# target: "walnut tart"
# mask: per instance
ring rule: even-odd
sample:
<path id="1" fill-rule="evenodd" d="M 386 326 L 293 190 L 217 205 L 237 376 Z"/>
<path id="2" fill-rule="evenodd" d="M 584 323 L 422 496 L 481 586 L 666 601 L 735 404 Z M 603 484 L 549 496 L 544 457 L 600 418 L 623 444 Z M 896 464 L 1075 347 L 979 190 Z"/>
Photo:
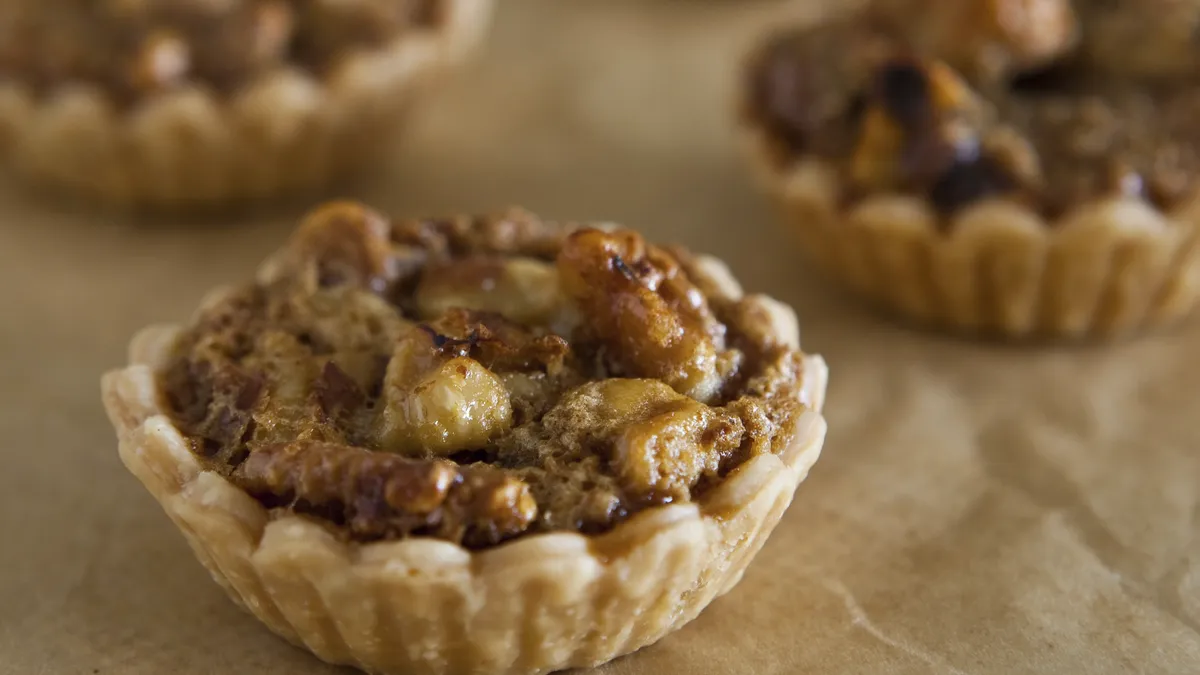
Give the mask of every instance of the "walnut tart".
<path id="1" fill-rule="evenodd" d="M 276 633 L 332 663 L 353 665 L 373 673 L 534 673 L 596 665 L 650 644 L 695 618 L 713 599 L 734 587 L 781 517 L 820 452 L 826 427 L 821 413 L 828 371 L 821 358 L 800 351 L 797 317 L 787 306 L 762 295 L 744 294 L 724 263 L 677 247 L 659 247 L 626 229 L 553 224 L 518 210 L 486 216 L 394 221 L 355 203 L 337 201 L 314 210 L 250 283 L 210 293 L 188 325 L 149 327 L 132 340 L 129 365 L 102 378 L 103 401 L 120 439 L 120 456 L 179 527 L 202 563 L 232 598 Z"/>
<path id="2" fill-rule="evenodd" d="M 323 190 L 338 181 L 378 166 L 401 128 L 404 115 L 481 41 L 488 24 L 492 0 L 6 0 L 0 4 L 0 163 L 23 182 L 55 195 L 128 210 L 177 211 L 222 208 L 238 203 Z"/>
<path id="3" fill-rule="evenodd" d="M 760 179 L 782 211 L 809 260 L 880 307 L 922 324 L 963 333 L 1034 339 L 1092 338 L 1122 335 L 1180 320 L 1193 310 L 1200 292 L 1200 263 L 1195 236 L 1200 220 L 1200 141 L 1195 122 L 1200 112 L 1200 89 L 1177 73 L 1145 67 L 1115 68 L 1097 56 L 1113 22 L 1091 4 L 1049 0 L 877 0 L 874 12 L 844 15 L 830 21 L 781 31 L 765 39 L 747 60 L 740 103 L 740 120 Z M 932 6 L 955 4 L 953 25 L 934 11 L 883 12 L 880 8 Z"/>

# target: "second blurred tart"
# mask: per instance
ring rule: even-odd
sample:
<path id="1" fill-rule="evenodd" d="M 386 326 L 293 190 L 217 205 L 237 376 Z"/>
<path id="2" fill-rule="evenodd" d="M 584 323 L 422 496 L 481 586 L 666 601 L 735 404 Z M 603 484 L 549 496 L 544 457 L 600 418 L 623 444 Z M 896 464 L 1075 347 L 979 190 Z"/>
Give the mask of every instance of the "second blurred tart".
<path id="1" fill-rule="evenodd" d="M 267 0 L 11 0 L 0 6 L 0 159 L 35 184 L 93 200 L 129 207 L 177 208 L 207 207 L 320 187 L 375 162 L 395 133 L 399 117 L 430 83 L 481 40 L 491 8 L 490 0 Z"/>
<path id="2" fill-rule="evenodd" d="M 1200 141 L 1194 121 L 1200 113 L 1200 91 L 1183 80 L 1120 73 L 1089 60 L 1089 22 L 1062 32 L 1062 43 L 1036 57 L 1012 39 L 1002 67 L 971 69 L 980 62 L 938 40 L 923 42 L 870 15 L 857 15 L 784 32 L 764 42 L 750 60 L 742 100 L 742 120 L 761 174 L 811 258 L 866 297 L 913 320 L 955 330 L 1018 337 L 1078 337 L 1112 335 L 1177 320 L 1191 311 L 1200 292 L 1200 266 L 1195 243 L 1200 217 Z M 964 21 L 963 34 L 980 32 Z"/>

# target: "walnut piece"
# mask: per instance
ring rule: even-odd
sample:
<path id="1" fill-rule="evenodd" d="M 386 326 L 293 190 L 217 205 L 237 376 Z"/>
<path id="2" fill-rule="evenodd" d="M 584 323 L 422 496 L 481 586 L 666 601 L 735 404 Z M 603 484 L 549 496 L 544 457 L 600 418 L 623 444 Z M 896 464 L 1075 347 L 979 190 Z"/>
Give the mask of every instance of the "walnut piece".
<path id="1" fill-rule="evenodd" d="M 381 450 L 411 455 L 448 455 L 459 451 L 483 447 L 494 437 L 512 426 L 512 409 L 508 392 L 501 380 L 478 361 L 466 356 L 446 358 L 437 343 L 439 336 L 420 326 L 408 331 L 397 347 L 385 375 L 379 410 L 377 438 Z"/>
<path id="2" fill-rule="evenodd" d="M 344 445 L 314 442 L 289 442 L 256 449 L 237 471 L 237 479 L 253 494 L 268 495 L 299 505 L 319 505 L 344 522 L 353 535 L 375 537 L 425 533 L 470 545 L 490 545 L 524 532 L 537 516 L 537 506 L 526 483 L 499 471 L 481 467 L 461 467 L 443 460 L 418 461 Z"/>
<path id="3" fill-rule="evenodd" d="M 497 313 L 514 322 L 529 325 L 549 325 L 561 314 L 563 305 L 557 270 L 549 263 L 526 257 L 473 256 L 429 266 L 424 272 L 416 291 L 417 308 L 423 318 L 435 318 L 456 307 Z"/>
<path id="4" fill-rule="evenodd" d="M 359 204 L 350 202 L 332 202 L 314 211 L 306 218 L 293 236 L 288 250 L 291 257 L 289 272 L 299 277 L 306 288 L 311 289 L 336 285 L 352 284 L 380 292 L 397 275 L 390 245 L 390 224 L 385 217 Z"/>
<path id="5" fill-rule="evenodd" d="M 564 243 L 557 262 L 565 292 L 576 303 L 590 330 L 611 350 L 611 355 L 625 376 L 659 378 L 684 395 L 706 402 L 715 396 L 724 380 L 718 371 L 718 357 L 723 327 L 715 320 L 704 296 L 687 278 L 673 258 L 657 247 L 647 245 L 639 234 L 626 230 L 607 232 L 588 228 L 572 233 Z"/>
<path id="6" fill-rule="evenodd" d="M 598 442 L 611 446 L 610 461 L 626 490 L 642 498 L 663 501 L 686 498 L 691 487 L 704 474 L 716 475 L 723 460 L 739 448 L 744 428 L 736 417 L 698 402 L 675 391 L 660 381 L 647 379 L 609 379 L 584 385 L 570 392 L 556 410 L 571 411 L 568 425 Z M 552 416 L 546 424 L 557 425 L 561 422 Z"/>

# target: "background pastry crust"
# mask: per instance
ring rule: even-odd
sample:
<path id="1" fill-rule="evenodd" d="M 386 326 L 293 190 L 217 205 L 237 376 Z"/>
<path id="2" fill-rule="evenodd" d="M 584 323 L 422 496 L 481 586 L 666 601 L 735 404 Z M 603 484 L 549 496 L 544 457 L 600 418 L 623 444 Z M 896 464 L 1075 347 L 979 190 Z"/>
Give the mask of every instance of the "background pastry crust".
<path id="1" fill-rule="evenodd" d="M 1018 338 L 1073 338 L 1115 336 L 1179 320 L 1191 311 L 1200 295 L 1200 259 L 1195 232 L 1200 225 L 1200 197 L 1184 202 L 1167 214 L 1134 198 L 1113 198 L 1080 205 L 1052 222 L 1015 201 L 1001 198 L 980 202 L 956 214 L 948 227 L 923 197 L 898 194 L 875 194 L 846 205 L 837 197 L 845 192 L 838 171 L 828 162 L 811 157 L 780 168 L 766 134 L 751 130 L 745 138 L 760 184 L 772 197 L 807 257 L 829 274 L 879 306 L 920 323 L 945 329 Z"/>

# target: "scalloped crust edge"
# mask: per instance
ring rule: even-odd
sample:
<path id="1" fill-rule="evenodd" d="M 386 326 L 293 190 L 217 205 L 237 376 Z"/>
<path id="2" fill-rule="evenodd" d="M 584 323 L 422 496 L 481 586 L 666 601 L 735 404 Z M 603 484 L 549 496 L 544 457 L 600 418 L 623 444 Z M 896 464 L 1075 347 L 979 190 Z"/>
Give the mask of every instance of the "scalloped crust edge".
<path id="1" fill-rule="evenodd" d="M 202 469 L 162 407 L 155 373 L 163 367 L 180 328 L 156 325 L 140 332 L 130 344 L 130 366 L 105 374 L 101 384 L 104 405 L 118 434 L 120 457 L 181 530 L 199 560 L 236 603 L 253 614 L 272 631 L 330 663 L 352 665 L 371 673 L 426 675 L 478 672 L 521 675 L 597 665 L 649 645 L 695 618 L 715 598 L 735 586 L 791 502 L 795 490 L 819 456 L 827 428 L 822 413 L 828 370 L 820 356 L 807 356 L 801 397 L 809 409 L 798 417 L 793 443 L 783 454 L 752 457 L 696 503 L 652 507 L 598 537 L 565 532 L 533 535 L 476 553 L 444 541 L 417 539 L 362 544 L 341 542 L 322 526 L 296 515 L 275 516 L 223 477 Z M 778 328 L 795 330 L 791 310 L 779 313 Z M 768 312 L 784 308 L 768 299 Z"/>
<path id="2" fill-rule="evenodd" d="M 1011 199 L 980 202 L 957 215 L 948 232 L 939 228 L 937 215 L 925 199 L 901 194 L 875 194 L 848 206 L 837 203 L 842 190 L 836 170 L 828 161 L 806 156 L 784 166 L 773 143 L 761 129 L 748 128 L 743 136 L 759 185 L 770 194 L 798 240 L 801 251 L 824 272 L 884 309 L 922 324 L 960 332 L 1016 338 L 1074 338 L 1113 337 L 1179 321 L 1192 312 L 1200 295 L 1200 247 L 1196 238 L 1200 220 L 1200 193 L 1166 214 L 1135 198 L 1112 198 L 1082 204 L 1052 223 Z"/>
<path id="3" fill-rule="evenodd" d="M 0 83 L 0 155 L 15 173 L 33 185 L 123 208 L 175 209 L 273 197 L 304 189 L 318 188 L 380 160 L 405 111 L 442 72 L 468 55 L 481 42 L 490 19 L 493 0 L 450 0 L 445 23 L 436 30 L 401 35 L 388 46 L 350 56 L 328 77 L 319 79 L 293 68 L 284 68 L 262 77 L 228 100 L 194 86 L 159 96 L 128 113 L 115 110 L 102 90 L 86 86 L 62 87 L 40 102 L 18 83 Z"/>

